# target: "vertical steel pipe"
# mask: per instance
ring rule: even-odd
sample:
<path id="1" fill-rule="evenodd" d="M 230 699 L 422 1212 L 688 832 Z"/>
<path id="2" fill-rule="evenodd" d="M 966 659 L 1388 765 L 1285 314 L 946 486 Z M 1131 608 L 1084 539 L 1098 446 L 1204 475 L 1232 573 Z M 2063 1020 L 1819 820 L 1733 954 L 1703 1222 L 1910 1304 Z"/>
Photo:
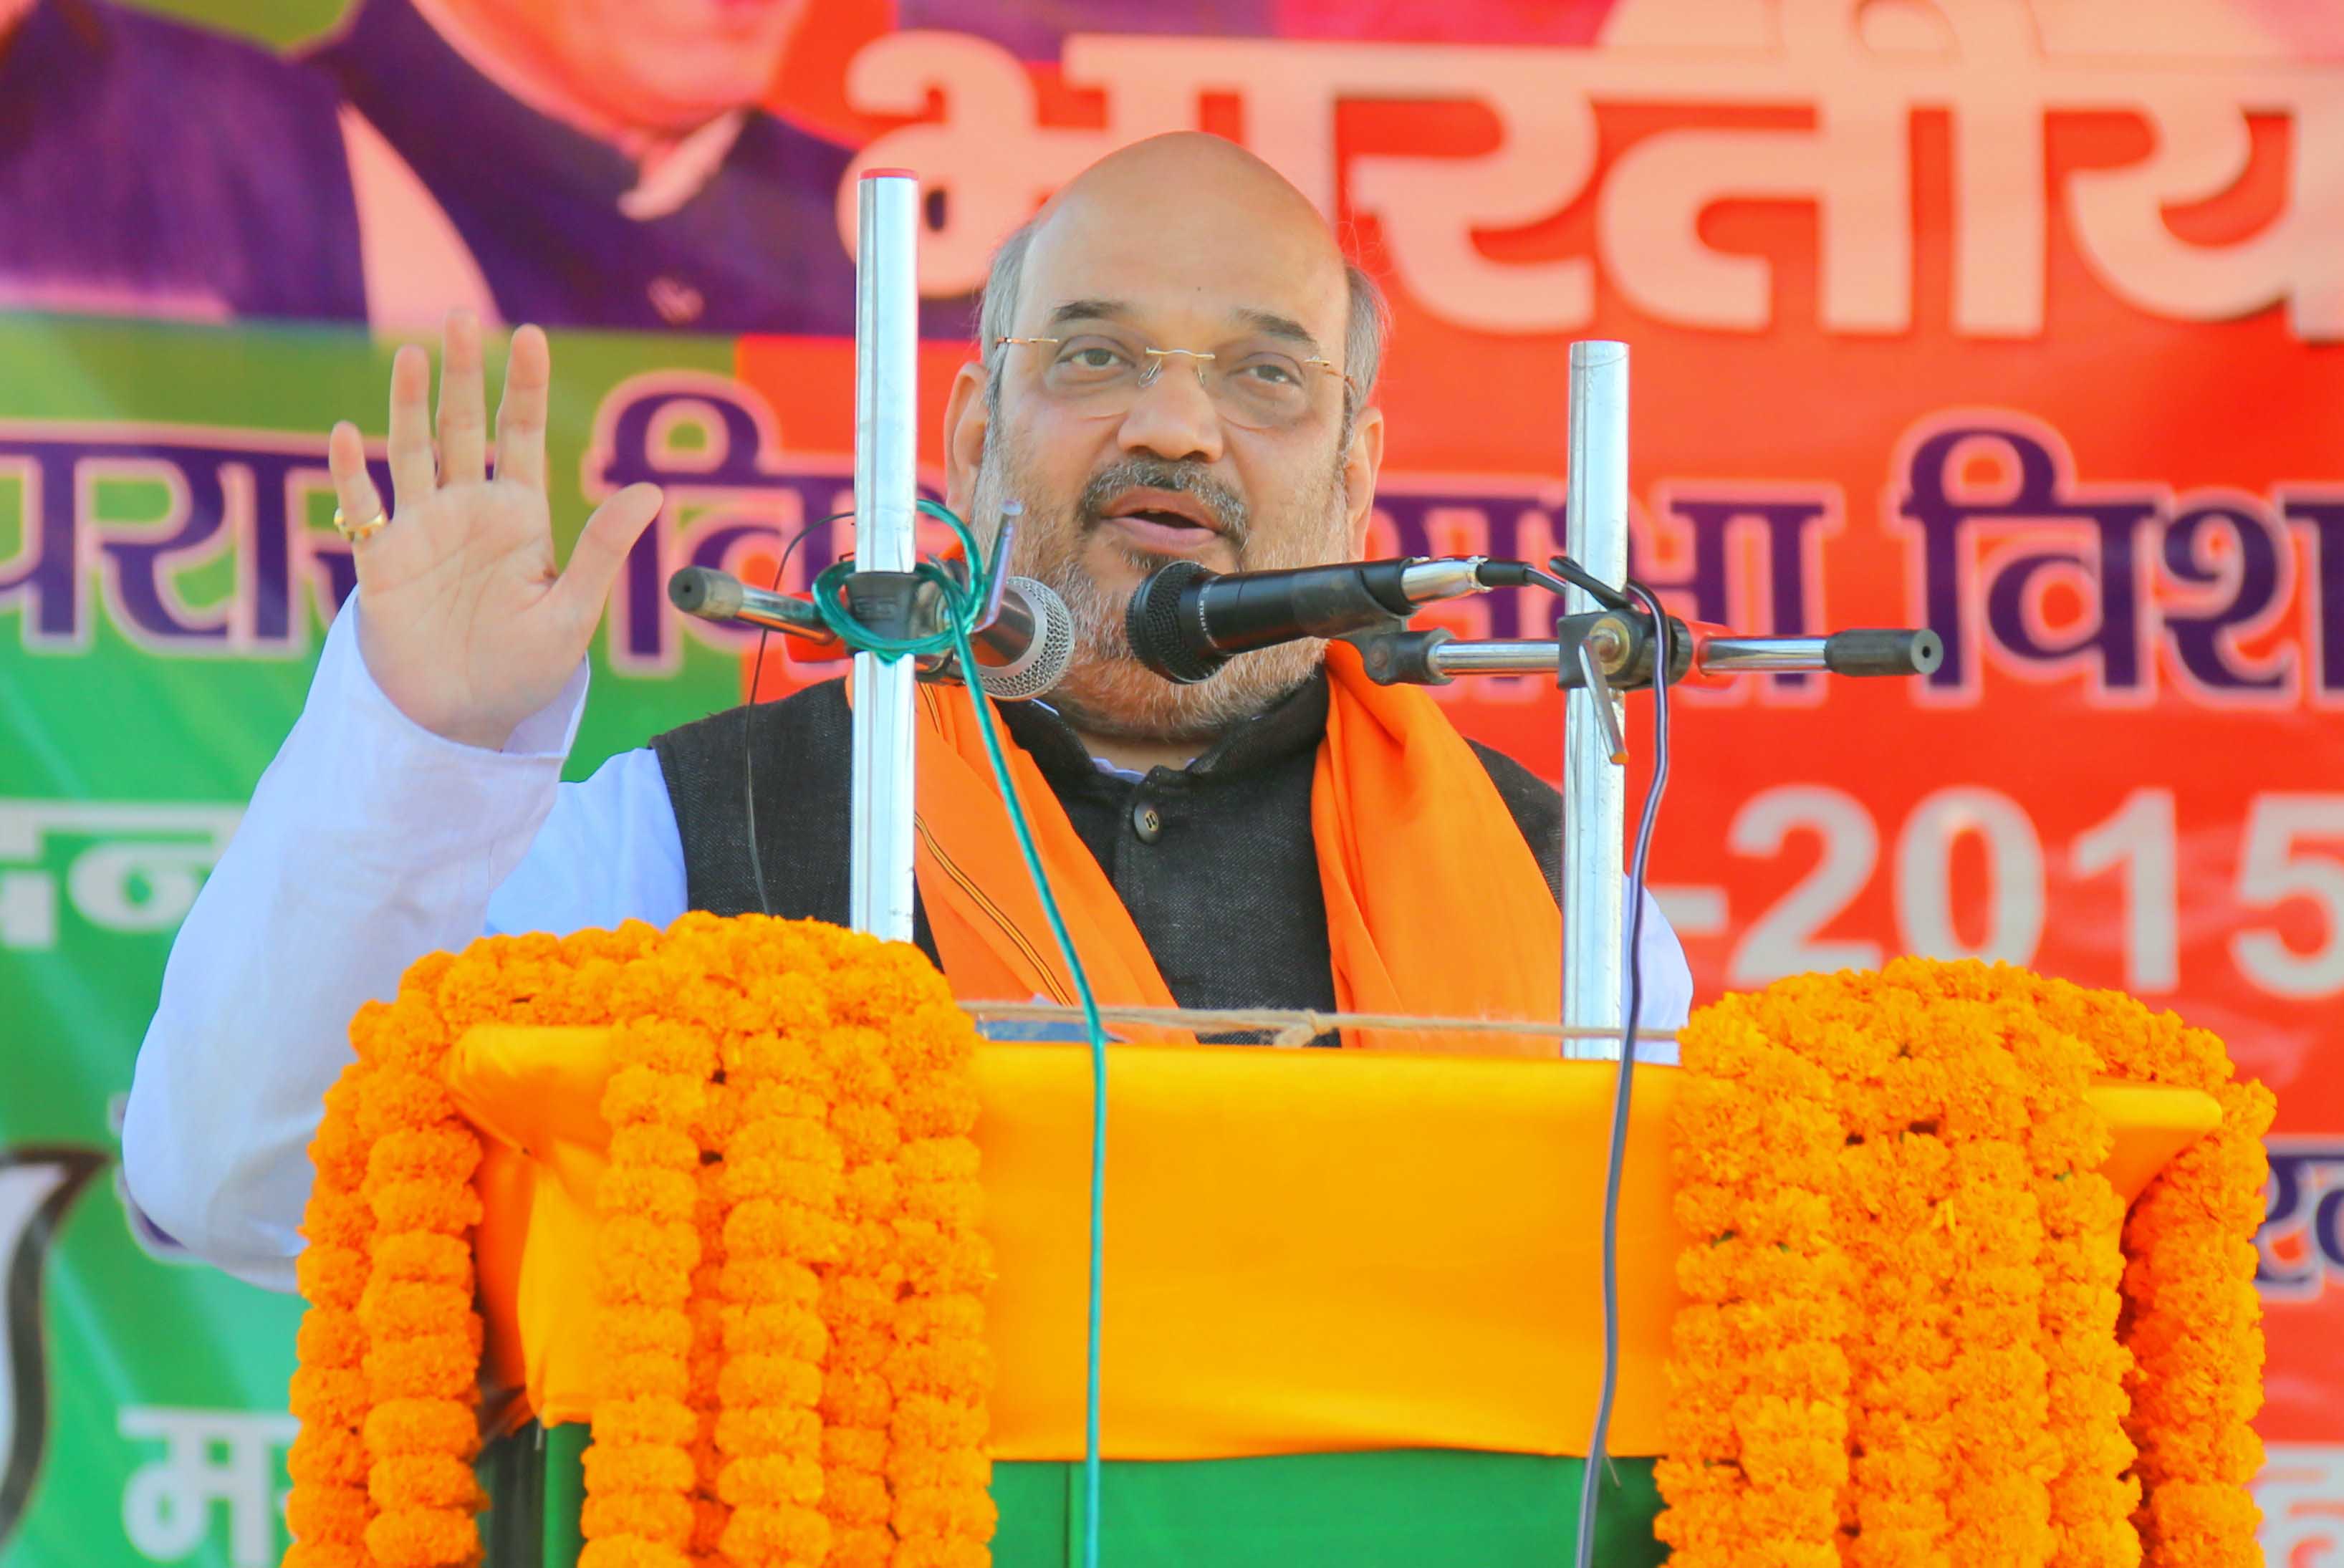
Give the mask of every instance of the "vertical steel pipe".
<path id="1" fill-rule="evenodd" d="M 871 170 L 860 181 L 856 278 L 855 561 L 857 571 L 907 572 L 915 557 L 918 180 L 905 170 Z M 851 915 L 853 926 L 887 939 L 909 941 L 913 936 L 914 739 L 914 663 L 907 659 L 886 663 L 868 652 L 854 658 Z"/>
<path id="2" fill-rule="evenodd" d="M 1623 916 L 1624 769 L 1612 761 L 1595 703 L 1618 700 L 1582 689 L 1565 692 L 1562 878 L 1564 1025 L 1617 1031 L 1623 1022 Z M 1627 576 L 1628 509 L 1628 347 L 1623 343 L 1596 340 L 1572 343 L 1570 360 L 1567 551 L 1591 574 L 1607 584 L 1621 585 Z M 1566 1057 L 1616 1058 L 1617 1041 L 1574 1037 L 1564 1042 Z M 1604 608 L 1575 587 L 1565 599 L 1566 611 L 1574 613 Z"/>

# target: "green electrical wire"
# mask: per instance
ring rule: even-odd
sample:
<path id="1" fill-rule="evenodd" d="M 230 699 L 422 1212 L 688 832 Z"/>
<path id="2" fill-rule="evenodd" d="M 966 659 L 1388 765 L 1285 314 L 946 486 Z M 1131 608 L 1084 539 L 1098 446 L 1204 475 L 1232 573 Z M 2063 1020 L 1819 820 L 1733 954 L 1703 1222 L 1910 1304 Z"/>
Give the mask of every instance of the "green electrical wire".
<path id="1" fill-rule="evenodd" d="M 998 737 L 990 702 L 975 679 L 971 628 L 990 595 L 990 572 L 966 522 L 942 505 L 922 499 L 917 510 L 951 526 L 971 570 L 966 582 L 932 560 L 916 563 L 914 576 L 937 587 L 945 612 L 945 629 L 926 636 L 905 639 L 879 637 L 854 618 L 843 602 L 843 582 L 855 569 L 851 561 L 839 561 L 818 575 L 810 588 L 813 601 L 824 623 L 848 646 L 890 663 L 910 656 L 955 655 L 1023 858 L 1061 956 L 1068 967 L 1083 1012 L 1092 1073 L 1092 1121 L 1086 1320 L 1083 1568 L 1098 1568 L 1101 1486 L 1100 1427 L 1106 1092 L 1106 1037 L 1096 997 L 1046 877 Z"/>

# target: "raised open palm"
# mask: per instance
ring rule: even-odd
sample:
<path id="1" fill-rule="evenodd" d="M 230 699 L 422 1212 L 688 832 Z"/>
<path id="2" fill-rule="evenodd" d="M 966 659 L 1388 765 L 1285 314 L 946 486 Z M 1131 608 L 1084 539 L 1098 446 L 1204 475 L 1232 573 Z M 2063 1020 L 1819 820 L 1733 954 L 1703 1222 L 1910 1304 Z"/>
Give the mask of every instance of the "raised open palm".
<path id="1" fill-rule="evenodd" d="M 374 683 L 414 723 L 454 741 L 493 749 L 502 747 L 519 723 L 556 697 L 583 656 L 624 559 L 662 503 L 657 486 L 634 484 L 609 498 L 586 522 L 566 570 L 557 571 L 546 491 L 545 436 L 551 355 L 543 332 L 526 325 L 513 334 L 497 422 L 495 474 L 490 478 L 480 328 L 470 312 L 455 311 L 444 322 L 436 471 L 428 400 L 430 365 L 425 349 L 409 346 L 395 356 L 390 386 L 388 454 L 394 491 L 389 523 L 355 543 L 361 649 Z M 361 433 L 346 420 L 332 430 L 328 450 L 338 503 L 353 525 L 383 514 L 382 501 L 366 470 Z"/>

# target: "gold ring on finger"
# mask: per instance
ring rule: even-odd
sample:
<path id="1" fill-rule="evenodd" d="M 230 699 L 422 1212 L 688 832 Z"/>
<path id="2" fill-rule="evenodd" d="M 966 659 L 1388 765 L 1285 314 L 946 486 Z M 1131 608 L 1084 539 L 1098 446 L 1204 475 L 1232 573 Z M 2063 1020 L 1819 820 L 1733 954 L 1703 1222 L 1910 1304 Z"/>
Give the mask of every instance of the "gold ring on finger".
<path id="1" fill-rule="evenodd" d="M 332 515 L 332 524 L 345 540 L 355 545 L 363 542 L 383 528 L 389 520 L 379 509 L 369 521 L 354 524 L 347 521 L 342 508 L 337 505 Z"/>

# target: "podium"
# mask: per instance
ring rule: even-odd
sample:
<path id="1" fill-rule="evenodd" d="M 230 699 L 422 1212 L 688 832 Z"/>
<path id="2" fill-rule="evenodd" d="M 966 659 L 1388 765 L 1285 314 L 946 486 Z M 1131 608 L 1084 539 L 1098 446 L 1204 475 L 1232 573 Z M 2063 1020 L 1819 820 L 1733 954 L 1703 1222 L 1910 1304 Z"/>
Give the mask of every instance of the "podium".
<path id="1" fill-rule="evenodd" d="M 1129 1045 L 1111 1050 L 1102 1415 L 1106 1556 L 1116 1564 L 1542 1564 L 1568 1559 L 1601 1365 L 1598 1239 L 1614 1068 L 1594 1062 Z M 507 1434 L 484 1455 L 491 1563 L 576 1561 L 581 1456 L 602 1353 L 582 1270 L 608 1138 L 597 1108 L 612 1067 L 610 1030 L 475 1027 L 453 1045 L 445 1077 L 487 1152 L 475 1183 L 492 1199 L 479 1243 L 490 1415 Z M 981 1044 L 975 1057 L 986 1234 L 996 1261 L 985 1314 L 994 1372 L 990 1435 L 1000 1568 L 1040 1568 L 1079 1560 L 1089 1066 L 1078 1046 Z M 1598 1561 L 1623 1565 L 1666 1560 L 1652 1533 L 1681 1233 L 1672 1214 L 1671 1118 L 1681 1078 L 1671 1067 L 1638 1073 L 1619 1211 L 1620 1366 Z M 2176 1153 L 2217 1127 L 2220 1107 L 2195 1089 L 2103 1083 L 2087 1097 L 2115 1134 L 2104 1171 L 2127 1203 Z"/>

